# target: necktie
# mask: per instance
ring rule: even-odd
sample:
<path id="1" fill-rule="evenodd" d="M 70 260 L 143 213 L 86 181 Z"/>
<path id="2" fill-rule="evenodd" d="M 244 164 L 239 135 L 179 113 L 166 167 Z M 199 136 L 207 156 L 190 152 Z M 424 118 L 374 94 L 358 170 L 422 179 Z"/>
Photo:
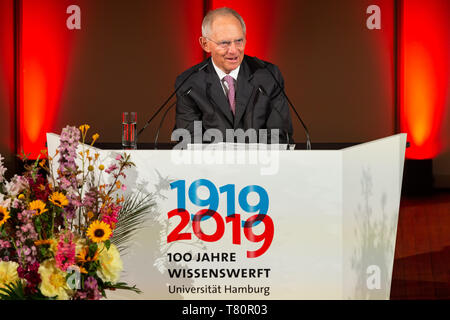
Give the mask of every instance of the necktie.
<path id="1" fill-rule="evenodd" d="M 228 85 L 229 90 L 228 91 L 228 99 L 232 113 L 235 114 L 235 93 L 234 80 L 230 75 L 226 75 L 224 78 L 225 81 Z"/>

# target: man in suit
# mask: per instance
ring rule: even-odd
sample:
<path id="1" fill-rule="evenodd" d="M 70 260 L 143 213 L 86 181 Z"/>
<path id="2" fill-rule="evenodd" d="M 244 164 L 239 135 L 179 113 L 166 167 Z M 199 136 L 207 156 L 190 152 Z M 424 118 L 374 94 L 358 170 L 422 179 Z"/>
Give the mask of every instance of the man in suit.
<path id="1" fill-rule="evenodd" d="M 244 54 L 246 42 L 246 29 L 244 21 L 236 11 L 228 8 L 221 8 L 209 12 L 205 17 L 202 24 L 202 37 L 199 38 L 201 47 L 212 56 L 199 64 L 187 70 L 177 77 L 175 87 L 186 81 L 177 93 L 176 118 L 176 129 L 187 129 L 191 136 L 197 135 L 197 142 L 205 140 L 206 132 L 213 130 L 220 133 L 226 142 L 262 142 L 273 143 L 277 141 L 281 143 L 292 142 L 293 128 L 288 103 L 279 85 L 284 86 L 283 78 L 279 70 L 275 65 L 255 59 Z M 237 136 L 246 132 L 245 141 L 241 141 Z M 217 135 L 214 136 L 211 142 L 217 142 Z M 197 130 L 199 125 L 197 121 L 201 121 L 201 130 Z"/>

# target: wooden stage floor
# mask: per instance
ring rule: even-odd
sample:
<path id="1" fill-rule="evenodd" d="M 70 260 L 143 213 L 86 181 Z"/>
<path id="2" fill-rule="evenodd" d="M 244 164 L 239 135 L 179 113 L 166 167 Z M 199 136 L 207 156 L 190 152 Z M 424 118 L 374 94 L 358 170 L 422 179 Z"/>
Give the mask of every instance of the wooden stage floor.
<path id="1" fill-rule="evenodd" d="M 450 191 L 439 191 L 430 196 L 424 197 L 402 197 L 401 201 L 397 233 L 395 254 L 390 298 L 394 300 L 401 299 L 450 299 Z"/>

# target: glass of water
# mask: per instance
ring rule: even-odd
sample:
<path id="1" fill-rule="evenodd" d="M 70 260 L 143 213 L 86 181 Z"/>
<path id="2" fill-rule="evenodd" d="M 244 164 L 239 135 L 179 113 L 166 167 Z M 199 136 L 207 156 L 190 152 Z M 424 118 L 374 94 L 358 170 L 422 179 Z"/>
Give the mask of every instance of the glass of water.
<path id="1" fill-rule="evenodd" d="M 137 147 L 136 127 L 137 121 L 137 113 L 135 112 L 123 112 L 122 115 L 122 145 L 123 149 L 136 149 Z"/>

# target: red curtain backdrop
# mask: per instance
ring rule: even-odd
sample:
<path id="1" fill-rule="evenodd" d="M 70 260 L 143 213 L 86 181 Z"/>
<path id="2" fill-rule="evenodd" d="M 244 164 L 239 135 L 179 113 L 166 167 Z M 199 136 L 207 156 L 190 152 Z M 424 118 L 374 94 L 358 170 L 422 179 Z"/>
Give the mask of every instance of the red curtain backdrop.
<path id="1" fill-rule="evenodd" d="M 67 7 L 77 3 L 73 1 L 60 0 L 56 1 L 52 0 L 22 0 L 22 16 L 21 53 L 20 61 L 21 69 L 21 80 L 19 114 L 20 142 L 19 150 L 23 150 L 34 158 L 39 154 L 40 150 L 45 149 L 46 132 L 52 132 L 52 126 L 58 114 L 62 93 L 65 88 L 65 81 L 70 68 L 70 61 L 74 38 L 75 38 L 78 30 L 69 30 L 66 25 L 66 20 L 71 15 L 66 13 Z"/>
<path id="2" fill-rule="evenodd" d="M 0 116 L 1 120 L 0 135 L 0 154 L 5 157 L 9 158 L 8 153 L 12 154 L 14 151 L 14 121 L 13 117 L 14 113 L 14 38 L 13 28 L 14 24 L 13 18 L 14 14 L 13 9 L 13 0 L 2 0 L 0 3 L 0 28 L 1 32 L 0 41 Z"/>
<path id="3" fill-rule="evenodd" d="M 168 19 L 176 19 L 178 23 L 174 23 L 171 31 L 174 36 L 172 41 L 177 42 L 176 47 L 184 49 L 180 55 L 183 60 L 184 59 L 183 63 L 186 69 L 203 61 L 204 55 L 199 43 L 199 38 L 201 35 L 201 24 L 203 19 L 204 1 L 202 0 L 191 0 L 189 1 L 172 1 L 168 3 L 170 9 L 166 13 Z M 180 26 L 184 26 L 181 29 Z"/>
<path id="4" fill-rule="evenodd" d="M 400 36 L 399 47 L 400 51 L 399 64 L 400 130 L 407 133 L 411 146 L 407 151 L 407 158 L 416 159 L 423 159 L 432 158 L 439 154 L 443 146 L 443 139 L 450 139 L 441 137 L 444 113 L 448 108 L 450 72 L 449 68 L 450 52 L 450 0 L 402 0 L 401 4 L 400 19 Z"/>
<path id="5" fill-rule="evenodd" d="M 232 0 L 211 0 L 211 9 L 215 9 L 223 7 L 229 7 L 237 11 L 242 17 L 246 23 L 247 41 L 245 52 L 247 55 L 256 56 L 262 59 L 268 59 L 267 56 L 271 47 L 272 47 L 274 39 L 277 35 L 277 20 L 280 15 L 279 13 L 281 5 L 279 1 L 265 0 L 248 0 L 244 1 Z"/>

